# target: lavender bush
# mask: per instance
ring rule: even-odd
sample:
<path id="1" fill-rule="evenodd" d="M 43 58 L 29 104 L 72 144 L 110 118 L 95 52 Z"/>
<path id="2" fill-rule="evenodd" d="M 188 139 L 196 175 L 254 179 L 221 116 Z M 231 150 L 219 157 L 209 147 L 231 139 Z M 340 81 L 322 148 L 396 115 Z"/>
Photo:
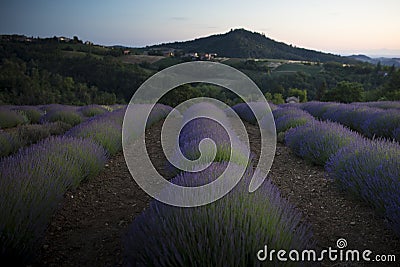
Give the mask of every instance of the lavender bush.
<path id="1" fill-rule="evenodd" d="M 109 111 L 115 111 L 121 109 L 126 109 L 127 105 L 117 104 L 113 104 L 115 105 L 106 106 L 107 109 L 109 109 Z"/>
<path id="2" fill-rule="evenodd" d="M 28 118 L 22 113 L 14 110 L 12 110 L 6 107 L 0 107 L 0 129 L 10 128 L 15 127 L 19 125 L 24 124 L 28 122 Z"/>
<path id="3" fill-rule="evenodd" d="M 40 120 L 44 113 L 38 106 L 19 106 L 12 109 L 23 113 L 28 119 L 30 123 L 36 124 L 40 122 Z"/>
<path id="4" fill-rule="evenodd" d="M 113 155 L 122 149 L 122 125 L 126 109 L 125 108 L 121 108 L 114 111 L 105 113 L 104 114 L 93 117 L 69 130 L 65 135 L 77 137 L 90 138 L 106 148 L 109 153 Z M 161 104 L 156 104 L 151 112 L 147 121 L 146 127 L 149 127 L 167 115 L 172 108 Z M 137 115 L 141 117 L 141 114 Z"/>
<path id="5" fill-rule="evenodd" d="M 231 161 L 237 164 L 247 166 L 253 158 L 253 155 L 250 155 L 250 161 L 246 155 L 246 147 L 239 139 L 234 131 L 230 127 L 228 118 L 224 111 L 211 103 L 198 103 L 188 108 L 183 114 L 183 121 L 185 122 L 189 120 L 182 129 L 179 136 L 179 147 L 185 157 L 191 160 L 196 160 L 201 156 L 199 146 L 200 142 L 206 138 L 213 140 L 216 148 L 216 154 L 214 159 L 212 151 L 213 151 L 214 146 L 208 143 L 203 151 L 203 159 L 206 161 L 201 163 L 212 162 Z M 167 164 L 167 168 L 172 174 L 176 174 L 180 171 L 168 162 Z M 213 118 L 213 119 L 202 117 L 190 120 L 193 116 L 199 114 L 199 111 Z M 233 140 L 230 140 L 229 134 L 230 132 Z"/>
<path id="6" fill-rule="evenodd" d="M 400 125 L 400 110 L 390 109 L 392 110 L 387 110 L 379 112 L 372 114 L 365 118 L 364 122 L 362 125 L 362 133 L 371 138 L 377 136 L 391 139 L 395 138 L 394 132 Z M 400 138 L 395 140 L 400 141 Z"/>
<path id="7" fill-rule="evenodd" d="M 397 128 L 393 130 L 393 134 L 391 135 L 393 135 L 393 139 L 399 142 L 400 142 L 400 126 L 398 127 Z"/>
<path id="8" fill-rule="evenodd" d="M 58 110 L 67 110 L 76 111 L 81 107 L 77 106 L 68 105 L 56 104 L 46 104 L 48 105 L 44 105 L 40 106 L 40 109 L 46 112 L 46 113 Z"/>
<path id="9" fill-rule="evenodd" d="M 346 104 L 332 103 L 310 102 L 301 105 L 302 109 L 307 111 L 319 119 L 328 120 L 342 124 L 370 138 L 381 137 L 398 140 L 394 132 L 397 127 L 400 127 L 400 113 L 398 109 L 387 109 L 385 110 L 368 106 L 367 103 Z"/>
<path id="10" fill-rule="evenodd" d="M 118 111 L 114 111 L 100 116 L 94 117 L 76 126 L 64 134 L 67 136 L 89 138 L 95 141 L 101 145 L 112 155 L 113 155 L 122 149 L 122 125 L 123 113 Z"/>
<path id="11" fill-rule="evenodd" d="M 56 122 L 42 124 L 42 126 L 48 129 L 50 133 L 50 135 L 59 135 L 63 134 L 70 129 L 71 129 L 72 126 L 69 124 L 64 122 L 58 121 Z"/>
<path id="12" fill-rule="evenodd" d="M 276 130 L 278 134 L 287 131 L 288 129 L 303 125 L 314 120 L 314 118 L 308 113 L 300 109 L 292 107 L 283 107 L 285 108 L 280 108 L 273 111 L 273 115 L 275 120 Z"/>
<path id="13" fill-rule="evenodd" d="M 357 103 L 355 104 L 362 105 L 376 108 L 385 109 L 400 109 L 400 101 L 377 101 L 375 102 L 367 102 Z"/>
<path id="14" fill-rule="evenodd" d="M 146 127 L 148 128 L 154 124 L 155 123 L 163 119 L 172 111 L 172 107 L 165 105 L 157 103 L 152 110 L 147 121 Z"/>
<path id="15" fill-rule="evenodd" d="M 74 126 L 82 122 L 82 118 L 77 111 L 75 107 L 65 106 L 52 106 L 46 114 L 41 118 L 40 122 L 43 123 L 61 121 L 69 124 L 73 126 Z"/>
<path id="16" fill-rule="evenodd" d="M 52 135 L 60 135 L 67 131 L 67 130 L 71 128 L 71 125 L 60 121 L 57 122 L 38 124 L 23 125 L 17 128 L 17 133 L 19 138 L 22 142 L 23 146 L 32 144 L 37 142 Z"/>
<path id="17" fill-rule="evenodd" d="M 383 215 L 388 218 L 394 231 L 400 236 L 400 152 L 400 146 L 398 143 L 384 140 L 375 140 L 361 139 L 343 148 L 330 158 L 326 165 L 326 169 L 330 177 L 336 181 L 345 190 L 361 198 L 372 206 L 375 207 L 379 214 Z"/>
<path id="18" fill-rule="evenodd" d="M 0 157 L 4 157 L 16 152 L 19 149 L 25 146 L 33 144 L 46 138 L 52 135 L 60 135 L 67 131 L 72 126 L 68 124 L 61 122 L 53 122 L 54 123 L 20 125 L 16 129 L 16 131 L 9 132 L 0 131 Z"/>
<path id="19" fill-rule="evenodd" d="M 98 173 L 106 161 L 106 151 L 91 140 L 62 137 L 52 137 L 22 150 L 15 155 L 3 159 L 0 163 L 0 261 L 11 260 L 16 264 L 26 261 L 34 256 L 47 225 L 59 202 L 67 188 L 76 187 L 81 180 L 92 177 Z"/>
<path id="20" fill-rule="evenodd" d="M 79 112 L 80 112 L 86 117 L 91 117 L 102 114 L 109 111 L 107 109 L 99 105 L 93 104 L 94 105 L 90 105 L 79 108 Z"/>
<path id="21" fill-rule="evenodd" d="M 50 136 L 50 131 L 48 127 L 47 128 L 45 123 L 44 125 L 38 124 L 32 124 L 30 125 L 25 125 L 18 127 L 18 135 L 20 139 L 22 142 L 23 146 L 32 144 Z"/>
<path id="22" fill-rule="evenodd" d="M 336 106 L 328 107 L 325 113 L 321 115 L 321 119 L 328 120 L 342 124 L 350 128 L 351 129 L 362 133 L 362 126 L 365 120 L 369 117 L 376 113 L 382 110 L 371 108 L 366 106 L 362 106 L 349 104 L 339 104 Z"/>
<path id="23" fill-rule="evenodd" d="M 323 114 L 327 111 L 328 108 L 334 108 L 340 105 L 339 103 L 326 102 L 322 102 L 312 101 L 310 102 L 302 103 L 300 106 L 300 108 L 306 111 L 316 118 L 321 119 Z"/>
<path id="24" fill-rule="evenodd" d="M 276 129 L 277 133 L 285 132 L 290 129 L 293 128 L 306 124 L 313 121 L 315 119 L 309 114 L 289 114 L 284 116 L 283 116 L 276 120 L 275 121 Z"/>
<path id="25" fill-rule="evenodd" d="M 170 206 L 157 201 L 152 201 L 149 208 L 136 218 L 129 228 L 124 240 L 124 251 L 127 266 L 258 266 L 263 264 L 257 260 L 256 253 L 266 245 L 273 248 L 300 249 L 313 247 L 310 228 L 301 221 L 301 214 L 284 199 L 280 195 L 279 191 L 269 180 L 265 181 L 259 189 L 253 193 L 248 193 L 248 184 L 251 178 L 252 170 L 248 169 L 243 178 L 235 188 L 223 198 L 208 205 L 194 208 L 182 208 Z M 194 186 L 208 183 L 214 180 L 227 165 L 224 163 L 215 163 L 202 172 L 181 174 L 173 179 L 174 183 L 189 186 Z"/>
<path id="26" fill-rule="evenodd" d="M 289 115 L 290 114 L 294 115 L 299 114 L 306 114 L 311 115 L 306 112 L 298 108 L 291 106 L 283 106 L 277 109 L 272 112 L 273 114 L 274 119 L 276 120 L 283 116 Z"/>
<path id="27" fill-rule="evenodd" d="M 254 108 L 256 112 L 266 112 L 262 109 L 264 109 L 264 105 L 263 103 L 255 102 L 252 102 L 248 103 L 240 103 L 232 107 L 233 110 L 238 114 L 240 118 L 252 124 L 256 124 L 258 123 L 254 114 L 249 106 L 250 105 Z M 271 110 L 276 108 L 276 106 L 272 106 L 270 103 L 270 106 Z"/>
<path id="28" fill-rule="evenodd" d="M 15 133 L 10 133 L 2 131 L 0 131 L 0 158 L 3 157 L 7 156 L 15 152 L 21 147 L 24 145 L 21 145 L 22 141 L 20 140 L 18 135 L 14 132 Z"/>
<path id="29" fill-rule="evenodd" d="M 211 153 L 213 146 L 208 147 L 203 151 L 204 155 L 203 155 L 206 162 L 203 163 L 214 161 L 214 162 L 229 161 L 229 160 L 240 165 L 247 166 L 255 156 L 250 154 L 250 161 L 246 156 L 244 143 L 243 145 L 238 138 L 234 137 L 234 139 L 230 140 L 228 133 L 219 123 L 213 120 L 205 118 L 196 118 L 185 125 L 182 130 L 179 137 L 179 147 L 185 157 L 192 160 L 198 159 L 200 155 L 199 145 L 201 140 L 208 138 L 214 141 L 217 151 L 214 159 L 212 158 L 213 154 Z M 169 163 L 168 164 L 167 169 L 172 173 L 176 174 L 180 172 Z M 232 146 L 234 142 L 236 146 Z"/>
<path id="30" fill-rule="evenodd" d="M 304 125 L 288 130 L 285 136 L 285 144 L 289 147 L 299 156 L 319 165 L 324 165 L 331 155 L 335 153 L 343 147 L 361 139 L 362 137 L 357 133 L 339 124 L 331 122 L 313 121 Z"/>

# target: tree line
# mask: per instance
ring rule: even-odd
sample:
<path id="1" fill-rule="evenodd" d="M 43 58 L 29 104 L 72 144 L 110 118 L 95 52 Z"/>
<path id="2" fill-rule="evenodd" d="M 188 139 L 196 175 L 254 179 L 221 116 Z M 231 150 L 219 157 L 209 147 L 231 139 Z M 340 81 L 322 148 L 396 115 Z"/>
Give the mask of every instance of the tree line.
<path id="1" fill-rule="evenodd" d="M 124 103 L 128 102 L 138 87 L 149 77 L 159 70 L 169 66 L 168 64 L 127 64 L 120 61 L 119 57 L 122 53 L 120 49 L 105 48 L 84 44 L 77 38 L 68 44 L 58 42 L 53 38 L 49 40 L 33 43 L 0 40 L 0 104 L 37 104 L 56 103 L 81 105 L 94 103 L 103 104 Z M 400 70 L 393 67 L 363 63 L 348 65 L 336 62 L 329 62 L 322 64 L 321 71 L 314 73 L 299 71 L 276 75 L 262 63 L 251 60 L 244 60 L 231 65 L 247 74 L 259 87 L 267 99 L 276 103 L 282 103 L 288 96 L 297 96 L 302 101 L 312 100 L 345 102 L 387 100 L 400 100 Z M 192 97 L 206 96 L 216 98 L 229 104 L 234 104 L 241 101 L 236 95 L 227 90 L 213 86 L 191 84 L 177 89 L 163 97 L 162 103 L 173 106 Z M 174 64 L 178 61 L 170 60 L 170 64 Z"/>

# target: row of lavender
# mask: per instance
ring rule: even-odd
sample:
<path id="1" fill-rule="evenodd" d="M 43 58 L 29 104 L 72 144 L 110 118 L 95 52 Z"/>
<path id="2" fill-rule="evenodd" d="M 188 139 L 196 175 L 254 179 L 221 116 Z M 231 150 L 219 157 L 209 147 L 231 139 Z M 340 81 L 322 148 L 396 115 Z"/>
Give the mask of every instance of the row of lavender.
<path id="1" fill-rule="evenodd" d="M 391 226 L 398 235 L 400 234 L 400 146 L 398 142 L 382 139 L 369 139 L 350 129 L 340 124 L 328 121 L 318 121 L 308 113 L 292 106 L 283 106 L 273 112 L 275 118 L 277 131 L 283 135 L 285 143 L 299 156 L 319 165 L 325 166 L 328 175 L 344 190 L 362 199 L 374 207 L 379 214 L 387 218 Z M 315 112 L 322 106 L 329 106 L 330 104 L 311 103 L 302 107 Z M 324 114 L 335 114 L 333 110 L 326 113 Z M 331 106 L 341 108 L 336 103 Z"/>
<path id="2" fill-rule="evenodd" d="M 300 213 L 284 199 L 280 195 L 279 191 L 269 180 L 265 181 L 259 189 L 252 193 L 248 193 L 248 186 L 252 176 L 259 174 L 253 168 L 253 160 L 241 156 L 241 149 L 230 151 L 233 146 L 230 142 L 240 142 L 239 139 L 229 140 L 227 125 L 222 126 L 214 121 L 206 118 L 197 118 L 184 125 L 179 137 L 179 146 L 183 154 L 191 160 L 199 158 L 200 152 L 198 148 L 201 140 L 208 137 L 216 143 L 217 153 L 212 164 L 204 170 L 199 172 L 181 172 L 170 181 L 181 186 L 199 186 L 210 183 L 220 176 L 227 167 L 229 159 L 239 171 L 241 165 L 247 170 L 235 188 L 222 198 L 208 205 L 194 208 L 184 208 L 167 205 L 155 200 L 151 202 L 150 207 L 137 217 L 130 226 L 124 240 L 125 248 L 125 258 L 127 266 L 258 266 L 263 263 L 257 260 L 256 253 L 266 245 L 274 248 L 301 249 L 313 247 L 312 237 L 309 227 L 302 222 Z M 196 104 L 184 112 L 183 117 L 197 114 L 197 109 L 212 111 L 221 115 L 222 111 L 208 104 Z M 208 149 L 203 149 L 202 153 L 209 154 Z M 218 117 L 224 120 L 223 116 Z"/>
<path id="3" fill-rule="evenodd" d="M 15 152 L 22 147 L 33 144 L 50 136 L 60 135 L 72 127 L 91 117 L 102 114 L 118 107 L 111 107 L 105 107 L 97 105 L 91 105 L 82 107 L 78 107 L 65 105 L 51 104 L 52 105 L 34 106 L 4 106 L 0 107 L 0 129 L 14 128 L 9 130 L 0 130 L 0 157 L 7 156 Z"/>
<path id="4" fill-rule="evenodd" d="M 121 141 L 122 123 L 125 110 L 121 109 L 96 116 L 72 128 L 63 136 L 48 138 L 26 148 L 21 149 L 14 155 L 2 159 L 0 163 L 0 262 L 10 260 L 16 263 L 30 261 L 36 254 L 46 228 L 66 190 L 76 188 L 82 180 L 91 178 L 98 174 L 105 164 L 107 158 L 121 149 Z M 149 120 L 159 119 L 162 114 L 166 114 L 167 107 L 159 105 L 155 109 L 154 115 Z"/>
<path id="5" fill-rule="evenodd" d="M 119 105 L 111 106 L 90 105 L 81 107 L 77 106 L 64 105 L 56 104 L 48 104 L 50 105 L 32 106 L 0 106 L 0 129 L 12 128 L 22 124 L 33 124 L 49 122 L 60 121 L 73 125 L 79 124 L 86 117 L 92 117 L 114 109 L 118 109 Z"/>
<path id="6" fill-rule="evenodd" d="M 300 104 L 299 108 L 303 109 L 315 117 L 322 120 L 328 120 L 342 124 L 360 133 L 369 138 L 380 137 L 400 141 L 400 102 L 396 102 L 384 102 L 380 104 L 379 102 L 369 103 L 361 103 L 345 104 L 321 102 L 311 102 Z M 382 108 L 387 107 L 386 110 Z"/>

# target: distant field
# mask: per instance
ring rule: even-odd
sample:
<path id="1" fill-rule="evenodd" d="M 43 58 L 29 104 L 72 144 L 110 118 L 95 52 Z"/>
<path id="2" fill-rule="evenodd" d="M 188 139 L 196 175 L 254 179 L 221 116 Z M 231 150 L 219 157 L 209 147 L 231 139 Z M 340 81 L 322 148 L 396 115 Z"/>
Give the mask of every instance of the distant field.
<path id="1" fill-rule="evenodd" d="M 88 54 L 87 52 L 77 51 L 62 51 L 63 55 L 67 58 L 80 57 L 84 57 Z M 102 59 L 103 57 L 100 55 L 94 54 L 92 53 L 91 55 L 96 58 L 98 59 Z"/>
<path id="2" fill-rule="evenodd" d="M 281 63 L 283 64 L 289 62 L 289 60 L 281 59 L 273 59 L 261 58 L 259 59 L 250 59 L 258 62 L 268 62 Z M 224 58 L 223 62 L 226 64 L 233 64 L 243 62 L 247 60 L 249 60 L 249 58 Z"/>
<path id="3" fill-rule="evenodd" d="M 146 62 L 152 64 L 160 60 L 166 58 L 163 56 L 159 56 L 141 55 L 129 55 L 121 57 L 121 61 L 125 63 L 135 64 L 140 63 Z"/>
<path id="4" fill-rule="evenodd" d="M 273 70 L 273 73 L 284 73 L 297 72 L 301 71 L 307 73 L 311 75 L 314 75 L 323 70 L 324 69 L 320 66 L 314 65 L 308 65 L 293 63 L 289 63 L 287 64 L 283 64 L 277 67 Z"/>

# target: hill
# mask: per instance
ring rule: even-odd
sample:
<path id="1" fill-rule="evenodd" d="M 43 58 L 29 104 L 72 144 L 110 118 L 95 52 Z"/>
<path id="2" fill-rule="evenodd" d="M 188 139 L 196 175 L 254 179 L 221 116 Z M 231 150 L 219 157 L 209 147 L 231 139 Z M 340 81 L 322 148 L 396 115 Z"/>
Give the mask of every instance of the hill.
<path id="1" fill-rule="evenodd" d="M 113 104 L 117 101 L 122 102 L 128 101 L 132 95 L 132 88 L 136 88 L 155 71 L 142 68 L 136 64 L 125 64 L 119 59 L 124 56 L 125 47 L 108 47 L 94 44 L 89 41 L 84 42 L 75 37 L 71 38 L 67 37 L 37 38 L 14 34 L 12 35 L 0 35 L 0 104 L 14 104 L 18 105 L 25 104 L 33 105 L 53 103 L 82 105 L 87 104 Z M 128 49 L 133 54 L 135 49 Z"/>
<path id="2" fill-rule="evenodd" d="M 136 89 L 151 75 L 167 67 L 194 59 L 178 53 L 163 55 L 170 44 L 161 45 L 160 56 L 143 54 L 153 48 L 132 48 L 119 46 L 109 47 L 95 44 L 89 41 L 84 42 L 75 37 L 36 38 L 19 35 L 0 35 L 0 104 L 32 105 L 52 103 L 73 104 L 81 105 L 94 103 L 101 104 L 110 104 L 129 101 Z M 335 88 L 339 82 L 344 81 L 359 83 L 363 86 L 366 100 L 377 100 L 383 97 L 390 99 L 399 99 L 392 91 L 398 90 L 398 76 L 400 72 L 391 67 L 374 65 L 357 60 L 289 46 L 285 44 L 276 42 L 260 34 L 241 30 L 235 30 L 228 33 L 186 42 L 174 43 L 175 50 L 184 48 L 188 51 L 217 53 L 221 56 L 235 55 L 235 57 L 217 59 L 249 75 L 264 93 L 279 94 L 284 98 L 290 96 L 290 90 L 294 88 L 307 91 L 307 99 L 321 100 L 325 93 Z M 213 97 L 230 104 L 240 101 L 235 94 L 200 85 L 186 87 L 167 97 L 165 101 L 175 102 L 201 96 Z M 342 64 L 343 60 L 352 60 L 352 64 Z M 281 59 L 270 59 L 276 57 Z"/>
<path id="3" fill-rule="evenodd" d="M 223 34 L 219 34 L 188 41 L 180 42 L 166 43 L 149 47 L 150 48 L 170 48 L 182 50 L 187 53 L 194 52 L 201 52 L 216 53 L 220 56 L 225 57 L 248 58 L 260 58 L 283 59 L 310 61 L 324 62 L 333 61 L 344 63 L 354 62 L 353 59 L 331 54 L 321 52 L 297 47 L 273 40 L 260 33 L 248 31 L 244 29 L 235 29 Z"/>
<path id="4" fill-rule="evenodd" d="M 383 65 L 390 66 L 394 65 L 396 67 L 400 67 L 400 58 L 389 58 L 385 57 L 373 58 L 363 55 L 352 55 L 347 57 L 358 60 L 364 62 L 370 63 L 375 65 L 379 62 Z"/>

